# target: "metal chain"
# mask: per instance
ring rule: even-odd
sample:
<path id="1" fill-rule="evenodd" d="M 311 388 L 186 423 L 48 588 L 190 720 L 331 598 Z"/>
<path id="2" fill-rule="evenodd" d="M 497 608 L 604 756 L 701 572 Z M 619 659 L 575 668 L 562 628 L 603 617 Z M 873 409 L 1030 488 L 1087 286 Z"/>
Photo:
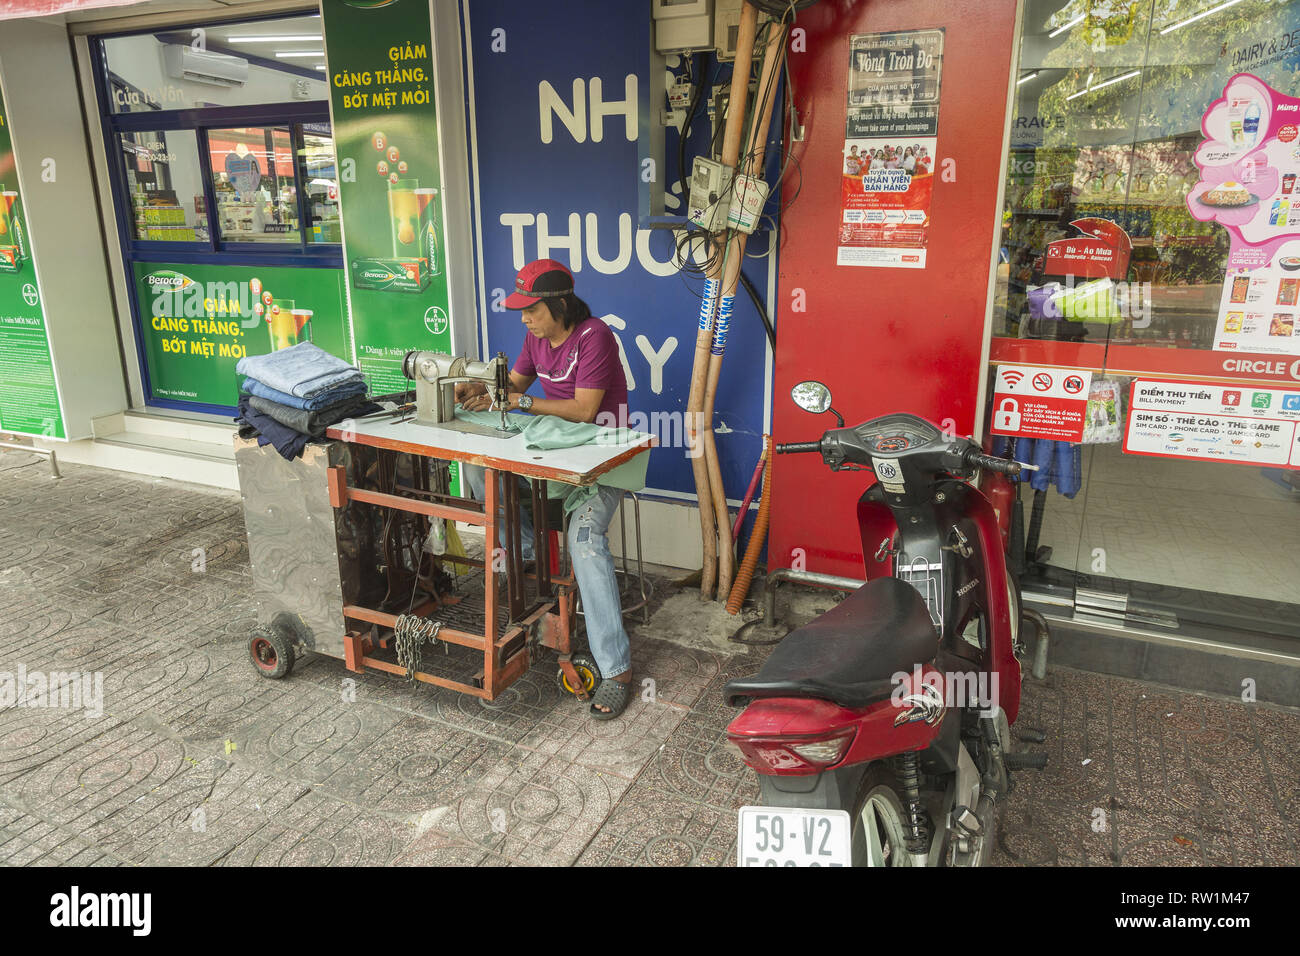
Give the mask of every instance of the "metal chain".
<path id="1" fill-rule="evenodd" d="M 431 643 L 437 643 L 437 636 L 443 625 L 441 621 L 435 621 L 412 614 L 402 614 L 397 617 L 394 627 L 395 645 L 398 665 L 406 669 L 406 681 L 413 684 L 420 666 L 422 645 L 427 641 Z"/>

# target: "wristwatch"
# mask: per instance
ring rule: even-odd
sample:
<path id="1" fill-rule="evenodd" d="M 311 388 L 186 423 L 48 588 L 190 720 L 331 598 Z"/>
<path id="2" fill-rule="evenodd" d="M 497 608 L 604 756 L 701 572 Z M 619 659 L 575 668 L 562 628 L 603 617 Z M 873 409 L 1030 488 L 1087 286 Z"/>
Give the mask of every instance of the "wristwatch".
<path id="1" fill-rule="evenodd" d="M 533 404 L 533 397 L 527 394 L 522 394 L 518 400 L 518 408 L 523 411 L 529 411 Z"/>

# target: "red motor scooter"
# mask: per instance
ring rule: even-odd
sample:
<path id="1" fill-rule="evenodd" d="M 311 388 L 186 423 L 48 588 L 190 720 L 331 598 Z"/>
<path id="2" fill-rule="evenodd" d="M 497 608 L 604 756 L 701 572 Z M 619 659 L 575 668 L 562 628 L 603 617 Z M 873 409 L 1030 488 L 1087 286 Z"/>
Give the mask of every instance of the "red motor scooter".
<path id="1" fill-rule="evenodd" d="M 792 390 L 794 401 L 809 412 L 833 411 L 839 423 L 818 441 L 776 445 L 777 453 L 818 453 L 832 470 L 871 470 L 876 478 L 856 505 L 868 581 L 833 609 L 783 638 L 757 675 L 726 684 L 728 702 L 747 705 L 726 731 L 759 778 L 764 806 L 740 809 L 738 863 L 743 866 L 979 866 L 992 852 L 996 801 L 1009 787 L 1008 771 L 1045 765 L 1046 754 L 1013 753 L 1010 726 L 1017 718 L 1020 697 L 1019 628 L 1021 613 L 1018 586 L 1007 570 L 997 518 L 985 497 L 970 483 L 980 468 L 1015 476 L 1025 465 L 983 454 L 977 442 L 950 435 L 918 416 L 896 413 L 845 428 L 824 384 L 805 381 Z"/>

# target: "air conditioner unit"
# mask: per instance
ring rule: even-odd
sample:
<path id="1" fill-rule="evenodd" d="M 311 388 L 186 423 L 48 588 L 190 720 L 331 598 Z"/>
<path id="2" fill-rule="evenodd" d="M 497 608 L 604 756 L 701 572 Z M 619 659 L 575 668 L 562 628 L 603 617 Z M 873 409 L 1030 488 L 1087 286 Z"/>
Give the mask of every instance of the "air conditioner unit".
<path id="1" fill-rule="evenodd" d="M 229 88 L 244 86 L 248 77 L 248 61 L 240 57 L 213 53 L 178 44 L 168 44 L 163 47 L 162 55 L 166 73 L 170 78 Z"/>

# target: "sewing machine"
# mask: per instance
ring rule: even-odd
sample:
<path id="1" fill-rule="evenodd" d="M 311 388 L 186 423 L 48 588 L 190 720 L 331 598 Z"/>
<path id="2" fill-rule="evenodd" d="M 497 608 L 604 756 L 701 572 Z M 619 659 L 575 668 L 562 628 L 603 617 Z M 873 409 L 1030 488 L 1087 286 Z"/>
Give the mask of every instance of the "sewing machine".
<path id="1" fill-rule="evenodd" d="M 507 426 L 508 396 L 510 384 L 508 360 L 503 352 L 485 363 L 443 353 L 415 350 L 407 353 L 402 365 L 404 376 L 416 382 L 416 423 L 473 434 L 505 438 L 516 433 Z M 455 386 L 461 382 L 477 382 L 485 384 L 501 417 L 501 428 L 457 420 L 455 416 Z"/>

